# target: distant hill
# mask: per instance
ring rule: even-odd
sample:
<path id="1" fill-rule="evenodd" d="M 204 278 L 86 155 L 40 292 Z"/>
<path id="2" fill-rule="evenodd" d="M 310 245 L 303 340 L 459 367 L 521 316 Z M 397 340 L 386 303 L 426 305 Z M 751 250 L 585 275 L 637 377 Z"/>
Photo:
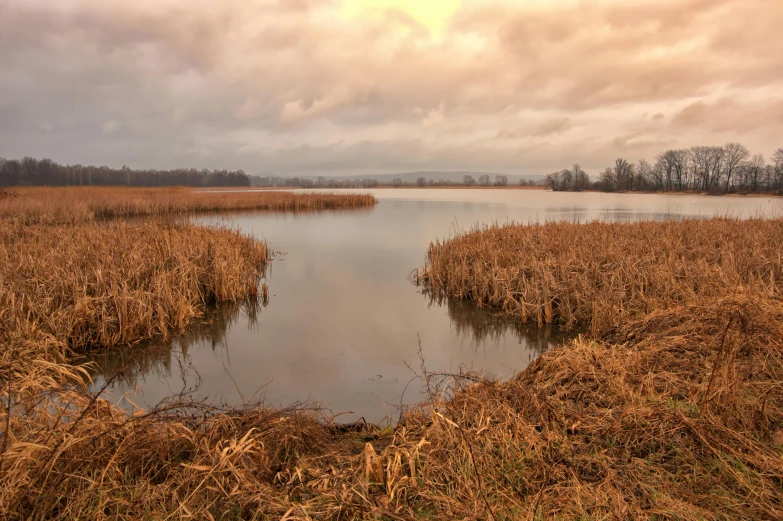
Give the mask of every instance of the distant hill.
<path id="1" fill-rule="evenodd" d="M 405 184 L 414 184 L 418 178 L 422 177 L 436 181 L 449 181 L 457 183 L 461 183 L 465 175 L 470 175 L 476 180 L 483 175 L 489 175 L 493 181 L 499 173 L 491 172 L 459 171 L 415 171 L 413 172 L 407 172 L 386 174 L 335 176 L 324 175 L 325 179 L 346 180 L 352 180 L 369 179 L 374 180 L 381 184 L 391 184 L 393 179 L 397 178 L 402 179 Z M 502 174 L 507 176 L 510 184 L 518 184 L 519 180 L 523 179 L 537 181 L 544 179 L 544 176 L 538 175 L 516 175 Z M 299 179 L 306 179 L 314 181 L 322 176 L 276 176 L 288 178 L 299 177 Z M 271 176 L 275 176 L 274 174 L 265 173 L 252 176 L 257 178 Z"/>
<path id="2" fill-rule="evenodd" d="M 494 180 L 495 176 L 500 174 L 496 172 L 453 171 L 416 171 L 391 174 L 384 174 L 361 176 L 349 176 L 346 178 L 355 179 L 362 179 L 366 178 L 378 180 L 380 183 L 387 184 L 397 177 L 408 183 L 414 183 L 419 177 L 423 177 L 437 181 L 445 181 L 462 182 L 465 175 L 469 175 L 476 179 L 483 175 L 488 175 Z M 507 176 L 510 184 L 516 184 L 521 179 L 530 179 L 534 180 L 543 179 L 543 176 L 532 176 L 514 175 L 502 174 Z"/>

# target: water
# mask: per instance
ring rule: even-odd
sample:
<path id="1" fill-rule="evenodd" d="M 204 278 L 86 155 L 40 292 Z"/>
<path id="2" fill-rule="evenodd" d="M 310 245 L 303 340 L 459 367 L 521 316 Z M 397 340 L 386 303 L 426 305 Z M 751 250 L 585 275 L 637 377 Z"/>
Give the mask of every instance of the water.
<path id="1" fill-rule="evenodd" d="M 105 377 L 128 365 L 109 392 L 126 407 L 154 405 L 166 396 L 184 390 L 214 402 L 236 403 L 261 396 L 269 406 L 286 406 L 298 401 L 317 400 L 347 421 L 362 417 L 372 422 L 396 416 L 398 404 L 421 401 L 419 381 L 409 384 L 423 363 L 430 372 L 455 373 L 471 369 L 505 378 L 524 368 L 535 357 L 561 340 L 557 332 L 535 330 L 458 300 L 434 302 L 408 281 L 410 271 L 422 265 L 428 242 L 477 225 L 507 221 L 530 222 L 557 219 L 584 221 L 592 219 L 627 220 L 693 217 L 779 215 L 783 209 L 782 199 L 639 194 L 557 193 L 536 190 L 380 189 L 370 191 L 381 201 L 374 209 L 311 214 L 234 214 L 198 219 L 202 223 L 234 226 L 269 241 L 273 248 L 281 252 L 271 265 L 267 279 L 271 295 L 268 307 L 224 306 L 213 311 L 181 337 L 165 345 L 127 349 L 97 355 L 96 387 L 102 386 Z"/>

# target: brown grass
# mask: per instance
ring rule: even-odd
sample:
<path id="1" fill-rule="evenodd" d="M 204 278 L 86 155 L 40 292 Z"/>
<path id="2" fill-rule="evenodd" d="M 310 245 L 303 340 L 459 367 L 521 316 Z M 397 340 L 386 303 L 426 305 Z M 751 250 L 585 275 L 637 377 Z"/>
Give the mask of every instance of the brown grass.
<path id="1" fill-rule="evenodd" d="M 580 338 L 543 355 L 508 383 L 421 373 L 431 397 L 392 429 L 339 427 L 320 411 L 299 406 L 277 411 L 257 403 L 226 411 L 177 396 L 154 409 L 129 416 L 80 388 L 85 369 L 69 365 L 59 339 L 34 328 L 13 336 L 15 349 L 3 350 L 0 369 L 5 395 L 14 398 L 0 415 L 0 425 L 6 424 L 0 460 L 0 517 L 15 519 L 202 519 L 373 520 L 451 519 L 532 520 L 555 519 L 670 519 L 674 520 L 779 519 L 783 517 L 783 304 L 776 281 L 754 275 L 762 266 L 779 264 L 761 255 L 745 264 L 744 284 L 737 285 L 729 270 L 724 282 L 695 286 L 681 280 L 642 308 L 617 298 L 628 308 L 612 312 L 615 327 L 601 339 Z M 714 266 L 733 266 L 739 277 L 742 257 L 734 240 L 764 253 L 755 230 L 772 232 L 779 223 L 717 221 L 681 224 L 697 234 L 691 245 L 700 245 L 700 228 L 723 230 L 723 250 L 735 258 L 728 264 L 709 257 L 700 266 L 715 274 Z M 594 241 L 593 249 L 615 251 L 618 265 L 626 266 L 621 257 L 644 258 L 646 250 L 621 250 L 616 247 L 640 228 L 659 238 L 674 234 L 671 222 L 611 226 L 613 241 Z M 474 264 L 498 258 L 491 247 L 474 255 Z M 672 254 L 688 252 L 665 242 Z M 555 251 L 542 242 L 535 251 Z M 534 256 L 518 250 L 519 260 Z"/>
<path id="2" fill-rule="evenodd" d="M 0 225 L 0 317 L 0 338 L 33 332 L 49 335 L 75 349 L 112 346 L 179 331 L 208 304 L 245 298 L 251 293 L 255 294 L 267 257 L 265 244 L 231 230 L 149 222 L 135 225 L 124 223 L 66 226 L 28 226 Z"/>
<path id="3" fill-rule="evenodd" d="M 77 223 L 120 218 L 181 216 L 192 214 L 237 211 L 261 211 L 300 212 L 373 207 L 376 203 L 374 196 L 358 194 L 335 194 L 299 193 L 280 191 L 217 192 L 210 193 L 183 188 L 58 187 L 54 188 L 18 188 L 14 197 L 0 197 L 0 220 L 24 224 L 56 224 Z"/>
<path id="4" fill-rule="evenodd" d="M 409 415 L 393 430 L 353 432 L 333 425 L 316 411 L 299 409 L 276 410 L 255 406 L 225 411 L 201 404 L 170 402 L 153 411 L 129 416 L 85 395 L 60 391 L 45 411 L 31 407 L 12 416 L 11 428 L 15 439 L 1 460 L 0 506 L 11 518 L 128 519 L 161 519 L 169 516 L 211 519 L 544 519 L 779 519 L 783 513 L 783 304 L 778 298 L 759 298 L 742 294 L 715 304 L 695 302 L 624 323 L 621 336 L 601 341 L 578 340 L 544 355 L 515 378 L 505 383 L 482 382 L 464 388 L 460 383 L 452 396 L 444 398 L 430 375 L 423 375 L 432 388 L 432 401 Z"/>
<path id="5" fill-rule="evenodd" d="M 688 303 L 700 296 L 721 297 L 738 288 L 769 294 L 780 293 L 783 279 L 783 260 L 780 243 L 783 232 L 783 219 L 742 221 L 729 219 L 716 219 L 705 221 L 690 220 L 680 221 L 623 223 L 593 222 L 586 224 L 551 222 L 546 224 L 493 226 L 461 234 L 451 239 L 432 243 L 428 249 L 425 267 L 415 275 L 418 281 L 437 294 L 469 299 L 481 306 L 495 307 L 525 322 L 560 325 L 567 328 L 590 327 L 593 337 L 606 332 L 624 317 Z"/>

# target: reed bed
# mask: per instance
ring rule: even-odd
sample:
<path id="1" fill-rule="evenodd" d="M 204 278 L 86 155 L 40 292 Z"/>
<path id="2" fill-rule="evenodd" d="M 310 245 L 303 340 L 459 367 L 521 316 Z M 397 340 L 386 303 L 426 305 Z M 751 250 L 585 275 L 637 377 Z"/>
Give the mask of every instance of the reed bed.
<path id="1" fill-rule="evenodd" d="M 7 197 L 0 192 L 0 219 L 19 224 L 71 224 L 120 218 L 186 216 L 184 215 L 235 211 L 305 212 L 331 210 L 367 208 L 376 205 L 376 200 L 372 195 L 301 193 L 278 191 L 213 192 L 196 191 L 186 188 L 61 187 L 38 187 L 7 190 Z"/>
<path id="2" fill-rule="evenodd" d="M 739 289 L 779 295 L 783 278 L 783 254 L 780 245 L 783 234 L 783 220 L 753 220 L 715 219 L 656 222 L 614 223 L 596 221 L 588 223 L 550 222 L 545 224 L 492 226 L 462 233 L 450 239 L 429 244 L 424 268 L 413 277 L 434 293 L 471 300 L 479 305 L 497 308 L 521 321 L 556 325 L 566 328 L 589 328 L 593 337 L 608 331 L 624 317 L 687 303 L 702 295 L 720 297 Z"/>
<path id="3" fill-rule="evenodd" d="M 241 299 L 255 293 L 268 256 L 265 244 L 232 230 L 202 227 L 187 224 L 173 225 L 155 222 L 132 224 L 131 223 L 87 224 L 71 226 L 34 226 L 0 225 L 0 338 L 32 336 L 33 332 L 45 334 L 75 350 L 118 345 L 179 331 L 210 304 Z"/>

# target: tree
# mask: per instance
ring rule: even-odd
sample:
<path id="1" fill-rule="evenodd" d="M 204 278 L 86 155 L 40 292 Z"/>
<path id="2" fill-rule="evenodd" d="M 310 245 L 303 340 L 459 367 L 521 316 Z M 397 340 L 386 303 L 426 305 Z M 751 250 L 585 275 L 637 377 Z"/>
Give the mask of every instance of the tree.
<path id="1" fill-rule="evenodd" d="M 635 170 L 634 165 L 625 159 L 623 158 L 618 158 L 615 163 L 614 172 L 613 171 L 616 190 L 623 191 L 633 189 Z"/>
<path id="2" fill-rule="evenodd" d="M 483 186 L 489 186 L 490 184 L 490 176 L 486 174 L 479 176 L 479 183 Z"/>
<path id="3" fill-rule="evenodd" d="M 744 190 L 752 192 L 757 192 L 760 190 L 764 172 L 766 167 L 766 161 L 763 154 L 755 154 L 745 166 L 743 170 L 743 180 L 742 185 Z"/>
<path id="4" fill-rule="evenodd" d="M 655 184 L 653 172 L 654 170 L 653 166 L 645 159 L 640 159 L 637 163 L 636 168 L 635 185 L 631 189 L 638 190 L 642 190 L 652 186 Z"/>
<path id="5" fill-rule="evenodd" d="M 463 180 L 463 184 L 468 186 L 472 186 L 476 184 L 476 182 L 472 175 L 464 175 Z"/>
<path id="6" fill-rule="evenodd" d="M 692 154 L 692 164 L 694 176 L 702 190 L 709 192 L 719 185 L 722 172 L 722 163 L 725 151 L 723 147 L 707 146 L 695 146 L 691 148 Z"/>
<path id="7" fill-rule="evenodd" d="M 778 148 L 772 156 L 772 163 L 771 167 L 773 176 L 767 188 L 776 193 L 783 193 L 783 148 Z"/>
<path id="8" fill-rule="evenodd" d="M 579 164 L 575 164 L 572 169 L 573 175 L 573 189 L 576 191 L 581 191 L 589 188 L 590 184 L 590 180 L 588 175 L 582 168 Z"/>
<path id="9" fill-rule="evenodd" d="M 507 186 L 508 184 L 508 177 L 505 175 L 496 175 L 495 178 L 495 183 L 493 183 L 497 186 Z"/>
<path id="10" fill-rule="evenodd" d="M 617 190 L 617 182 L 615 174 L 615 169 L 608 167 L 600 174 L 599 182 L 603 191 L 613 192 L 613 191 Z"/>
<path id="11" fill-rule="evenodd" d="M 554 191 L 559 191 L 561 183 L 560 176 L 560 172 L 554 172 L 546 176 L 546 185 L 550 187 Z"/>
<path id="12" fill-rule="evenodd" d="M 417 185 L 417 186 L 422 187 L 426 186 L 427 182 L 427 178 L 423 177 L 418 177 L 416 181 Z"/>
<path id="13" fill-rule="evenodd" d="M 403 186 L 403 184 L 404 184 L 402 179 L 398 177 L 397 177 L 393 179 L 392 182 L 393 187 L 397 188 Z"/>
<path id="14" fill-rule="evenodd" d="M 723 162 L 725 183 L 725 192 L 729 193 L 732 178 L 750 156 L 749 150 L 741 144 L 732 142 L 723 146 L 724 152 Z"/>

